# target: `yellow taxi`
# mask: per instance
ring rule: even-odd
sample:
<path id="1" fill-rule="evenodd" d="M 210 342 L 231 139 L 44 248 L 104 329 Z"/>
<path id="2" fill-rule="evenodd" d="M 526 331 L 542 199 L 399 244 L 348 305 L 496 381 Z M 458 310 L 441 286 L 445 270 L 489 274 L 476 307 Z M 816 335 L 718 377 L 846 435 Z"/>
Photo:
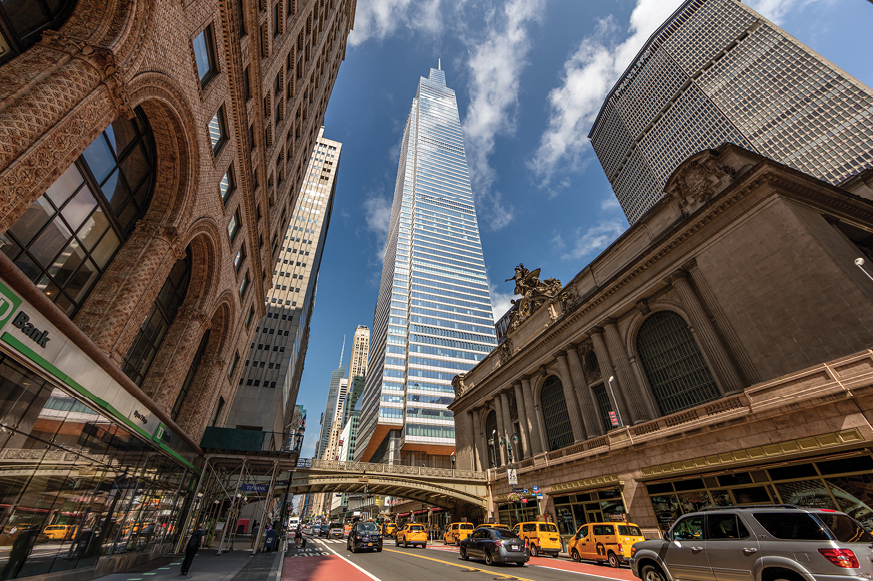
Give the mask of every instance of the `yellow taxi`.
<path id="1" fill-rule="evenodd" d="M 43 532 L 49 540 L 70 540 L 75 530 L 75 525 L 51 525 L 44 528 Z"/>
<path id="2" fill-rule="evenodd" d="M 474 528 L 472 523 L 463 522 L 459 523 L 452 523 L 445 532 L 443 540 L 446 545 L 451 544 L 460 545 L 461 541 L 469 536 L 473 532 Z"/>
<path id="3" fill-rule="evenodd" d="M 510 530 L 510 527 L 508 525 L 500 523 L 494 523 L 492 524 L 484 523 L 479 525 L 475 528 L 489 527 L 487 528 L 495 528 L 507 530 Z"/>
<path id="4" fill-rule="evenodd" d="M 554 523 L 538 522 L 523 522 L 515 525 L 512 530 L 516 535 L 525 540 L 525 544 L 529 547 L 530 556 L 535 557 L 542 553 L 557 557 L 561 549 L 561 542 L 558 529 Z"/>
<path id="5" fill-rule="evenodd" d="M 393 536 L 398 528 L 395 523 L 388 522 L 383 525 L 383 533 L 382 531 L 383 536 Z"/>
<path id="6" fill-rule="evenodd" d="M 570 555 L 575 561 L 586 560 L 593 560 L 599 563 L 608 562 L 610 566 L 616 568 L 630 559 L 633 544 L 645 540 L 640 528 L 632 523 L 591 523 L 581 526 L 567 544 Z"/>
<path id="7" fill-rule="evenodd" d="M 427 542 L 427 534 L 424 524 L 409 523 L 396 532 L 396 545 L 403 547 L 418 545 L 425 549 Z"/>

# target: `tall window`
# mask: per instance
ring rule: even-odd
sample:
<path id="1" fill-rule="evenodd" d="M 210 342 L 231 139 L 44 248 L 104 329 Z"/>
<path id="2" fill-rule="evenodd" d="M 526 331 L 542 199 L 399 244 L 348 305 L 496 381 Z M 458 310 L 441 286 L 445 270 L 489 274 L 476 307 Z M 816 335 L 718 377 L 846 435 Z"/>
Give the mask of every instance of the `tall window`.
<path id="1" fill-rule="evenodd" d="M 155 147 L 143 110 L 137 107 L 135 120 L 116 119 L 84 152 L 25 212 L 0 239 L 2 250 L 30 280 L 70 317 L 75 315 L 123 242 L 129 237 L 136 221 L 145 215 L 154 190 Z"/>
<path id="2" fill-rule="evenodd" d="M 495 468 L 499 463 L 499 453 L 497 437 L 495 433 L 497 429 L 497 419 L 495 411 L 491 410 L 486 419 L 486 431 L 485 436 L 488 449 L 488 468 Z"/>
<path id="3" fill-rule="evenodd" d="M 541 403 L 547 435 L 549 450 L 552 451 L 569 445 L 574 442 L 570 420 L 564 396 L 562 383 L 558 377 L 552 375 L 547 378 L 541 392 Z"/>
<path id="4" fill-rule="evenodd" d="M 0 5 L 0 63 L 12 57 L 25 51 L 39 40 L 43 31 L 47 29 L 58 30 L 63 23 L 71 14 L 76 4 L 76 0 L 4 0 Z"/>
<path id="5" fill-rule="evenodd" d="M 208 129 L 214 154 L 217 155 L 223 146 L 227 139 L 227 133 L 225 127 L 224 109 L 222 105 L 218 110 L 208 124 Z"/>
<path id="6" fill-rule="evenodd" d="M 661 413 L 665 415 L 702 404 L 720 397 L 719 391 L 712 375 L 684 319 L 676 313 L 669 311 L 659 311 L 647 319 L 640 329 L 637 339 L 637 347 L 645 372 Z"/>
<path id="7" fill-rule="evenodd" d="M 592 390 L 599 416 L 603 425 L 607 431 L 613 428 L 609 412 L 614 411 L 613 406 L 604 384 L 602 383 L 592 387 Z"/>
<path id="8" fill-rule="evenodd" d="M 191 256 L 189 248 L 185 258 L 178 260 L 175 264 L 145 319 L 124 359 L 123 370 L 134 383 L 141 386 L 175 316 L 186 295 L 191 276 Z"/>
<path id="9" fill-rule="evenodd" d="M 196 353 L 192 361 L 187 374 L 174 404 L 171 414 L 171 418 L 174 422 L 178 417 L 180 412 L 198 370 L 209 339 L 210 331 L 207 329 L 204 333 Z"/>
<path id="10" fill-rule="evenodd" d="M 215 51 L 212 26 L 210 25 L 205 29 L 194 39 L 193 43 L 196 65 L 201 86 L 205 87 L 209 82 L 217 73 L 217 68 L 215 56 Z"/>

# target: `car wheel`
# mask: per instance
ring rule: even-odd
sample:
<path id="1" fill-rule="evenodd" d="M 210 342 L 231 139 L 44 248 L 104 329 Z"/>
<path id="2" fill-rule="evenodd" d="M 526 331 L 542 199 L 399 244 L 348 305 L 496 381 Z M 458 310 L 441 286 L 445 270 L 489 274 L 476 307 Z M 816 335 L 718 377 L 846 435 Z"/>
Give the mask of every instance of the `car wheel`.
<path id="1" fill-rule="evenodd" d="M 610 567 L 614 568 L 618 568 L 620 564 L 620 562 L 616 555 L 612 552 L 611 551 L 608 555 L 608 562 Z"/>
<path id="2" fill-rule="evenodd" d="M 423 549 L 425 549 L 426 548 L 426 544 L 422 544 L 421 547 Z"/>
<path id="3" fill-rule="evenodd" d="M 494 564 L 494 562 L 492 554 L 490 550 L 486 550 L 485 553 L 485 563 L 490 566 Z"/>
<path id="4" fill-rule="evenodd" d="M 530 548 L 530 556 L 533 557 L 537 557 L 538 555 L 538 550 L 536 545 L 531 543 Z"/>
<path id="5" fill-rule="evenodd" d="M 466 561 L 470 560 L 468 555 L 465 547 L 461 547 L 460 550 L 460 555 L 461 559 Z"/>
<path id="6" fill-rule="evenodd" d="M 448 543 L 445 537 L 443 539 L 443 543 L 444 545 L 448 545 Z"/>
<path id="7" fill-rule="evenodd" d="M 657 567 L 653 565 L 645 565 L 642 570 L 642 575 L 641 577 L 643 581 L 666 581 L 663 572 Z"/>
<path id="8" fill-rule="evenodd" d="M 382 552 L 382 548 L 381 546 L 377 548 L 376 547 L 376 552 Z"/>
<path id="9" fill-rule="evenodd" d="M 571 558 L 576 562 L 580 562 L 581 558 L 577 550 L 573 549 L 571 552 Z"/>
<path id="10" fill-rule="evenodd" d="M 352 553 L 357 553 L 358 551 L 358 550 L 355 544 L 353 542 L 351 548 Z"/>
<path id="11" fill-rule="evenodd" d="M 461 542 L 459 537 L 457 537 L 454 541 L 453 545 L 460 547 Z"/>

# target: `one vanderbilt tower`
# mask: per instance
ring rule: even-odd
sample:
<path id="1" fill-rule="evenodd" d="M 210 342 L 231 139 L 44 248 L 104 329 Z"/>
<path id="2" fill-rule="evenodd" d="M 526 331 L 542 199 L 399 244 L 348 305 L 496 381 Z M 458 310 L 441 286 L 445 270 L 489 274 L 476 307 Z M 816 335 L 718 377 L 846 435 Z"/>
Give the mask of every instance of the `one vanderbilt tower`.
<path id="1" fill-rule="evenodd" d="M 361 417 L 355 455 L 357 460 L 421 466 L 450 467 L 450 456 L 455 447 L 453 415 L 446 407 L 453 399 L 452 378 L 482 360 L 496 345 L 490 299 L 456 98 L 453 90 L 446 87 L 445 74 L 441 69 L 431 69 L 428 79 L 421 76 L 404 132 L 379 294 L 374 316 L 367 379 L 361 402 Z"/>

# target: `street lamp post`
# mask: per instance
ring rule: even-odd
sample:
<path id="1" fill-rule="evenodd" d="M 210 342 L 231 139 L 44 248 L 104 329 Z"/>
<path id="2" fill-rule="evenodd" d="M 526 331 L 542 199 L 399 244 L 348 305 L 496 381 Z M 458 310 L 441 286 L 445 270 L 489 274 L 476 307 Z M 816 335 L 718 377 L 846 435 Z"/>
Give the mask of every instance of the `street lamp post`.
<path id="1" fill-rule="evenodd" d="M 450 456 L 451 460 L 451 465 L 453 473 L 454 473 L 455 468 L 455 464 L 456 460 L 455 452 L 452 452 Z"/>
<path id="2" fill-rule="evenodd" d="M 496 438 L 496 430 L 493 430 L 491 439 L 489 439 L 488 443 L 491 450 L 490 451 L 492 458 L 493 466 L 496 467 L 498 466 L 497 441 Z"/>
<path id="3" fill-rule="evenodd" d="M 619 407 L 617 401 L 614 391 L 613 384 L 614 380 L 614 376 L 610 376 L 608 380 L 609 390 L 613 400 L 615 407 L 615 412 L 620 426 L 624 425 L 619 411 Z"/>
<path id="4" fill-rule="evenodd" d="M 506 437 L 500 437 L 500 445 L 506 447 L 508 453 L 509 465 L 509 470 L 514 470 L 513 456 L 512 451 L 512 444 L 518 444 L 519 440 L 517 433 L 513 432 L 510 438 L 511 443 L 509 446 Z M 518 502 L 513 502 L 516 519 L 516 523 L 520 522 L 519 518 L 518 509 Z"/>

